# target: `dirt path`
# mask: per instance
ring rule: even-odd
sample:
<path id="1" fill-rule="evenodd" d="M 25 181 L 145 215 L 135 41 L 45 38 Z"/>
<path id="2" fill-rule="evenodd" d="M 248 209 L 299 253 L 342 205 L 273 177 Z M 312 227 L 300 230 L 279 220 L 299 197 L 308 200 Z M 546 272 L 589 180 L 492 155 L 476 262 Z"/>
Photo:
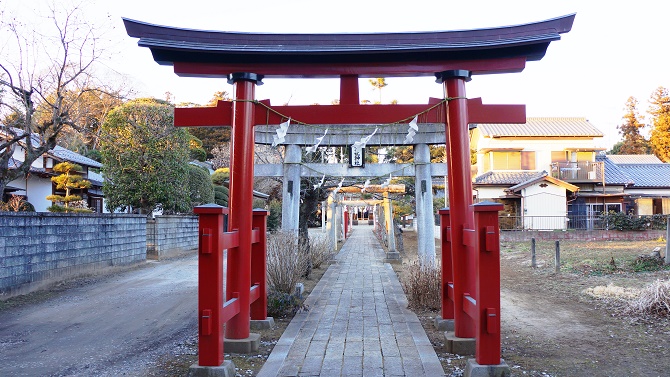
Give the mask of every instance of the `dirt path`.
<path id="1" fill-rule="evenodd" d="M 144 266 L 122 273 L 79 281 L 74 288 L 65 290 L 47 300 L 0 311 L 0 376 L 92 376 L 145 375 L 162 355 L 177 353 L 183 342 L 196 333 L 197 289 L 197 260 L 194 256 L 161 262 L 150 262 Z"/>
<path id="2" fill-rule="evenodd" d="M 616 282 L 617 276 L 586 277 L 569 273 L 556 274 L 541 270 L 530 269 L 522 259 L 526 256 L 518 252 L 509 252 L 501 259 L 501 297 L 503 337 L 503 357 L 510 365 L 514 365 L 526 375 L 539 376 L 544 372 L 552 376 L 667 376 L 670 365 L 670 339 L 667 321 L 641 321 L 623 316 L 582 293 L 585 288 Z M 651 279 L 651 276 L 639 275 L 640 279 Z"/>

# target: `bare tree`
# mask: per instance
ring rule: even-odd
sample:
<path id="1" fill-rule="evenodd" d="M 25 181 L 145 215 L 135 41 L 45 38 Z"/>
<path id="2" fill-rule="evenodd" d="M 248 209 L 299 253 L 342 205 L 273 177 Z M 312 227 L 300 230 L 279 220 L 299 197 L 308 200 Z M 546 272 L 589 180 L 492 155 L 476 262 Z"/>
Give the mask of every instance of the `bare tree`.
<path id="1" fill-rule="evenodd" d="M 59 136 L 66 127 L 77 127 L 79 113 L 76 107 L 87 93 L 105 90 L 95 80 L 93 73 L 95 64 L 102 57 L 101 41 L 96 28 L 85 17 L 80 6 L 65 9 L 52 3 L 48 16 L 42 18 L 36 17 L 32 24 L 4 15 L 0 19 L 0 67 L 0 117 L 4 124 L 0 124 L 0 195 L 8 183 L 27 174 L 33 162 L 55 147 Z M 21 156 L 15 158 L 15 152 L 22 152 Z"/>

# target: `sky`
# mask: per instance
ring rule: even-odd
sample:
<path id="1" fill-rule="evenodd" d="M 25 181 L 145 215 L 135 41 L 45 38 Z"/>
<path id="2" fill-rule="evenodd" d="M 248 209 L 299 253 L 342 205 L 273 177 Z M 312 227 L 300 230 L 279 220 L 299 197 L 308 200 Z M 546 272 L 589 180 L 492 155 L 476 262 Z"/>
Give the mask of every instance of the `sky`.
<path id="1" fill-rule="evenodd" d="M 670 2 L 646 0 L 630 2 L 510 0 L 483 0 L 451 1 L 417 0 L 393 5 L 388 1 L 339 0 L 335 1 L 299 0 L 242 2 L 195 0 L 168 5 L 167 1 L 141 0 L 93 1 L 85 2 L 86 11 L 91 20 L 107 27 L 111 54 L 104 64 L 125 77 L 126 83 L 135 88 L 138 96 L 164 97 L 170 91 L 174 102 L 206 103 L 216 91 L 233 91 L 225 79 L 177 77 L 169 66 L 160 66 L 154 62 L 148 49 L 137 47 L 137 39 L 127 37 L 121 17 L 162 25 L 194 29 L 249 32 L 304 33 L 390 32 L 460 30 L 520 24 L 544 20 L 572 13 L 577 13 L 572 30 L 550 45 L 544 59 L 528 63 L 522 73 L 475 76 L 466 86 L 467 97 L 481 97 L 485 104 L 527 104 L 527 116 L 565 116 L 584 117 L 605 134 L 599 146 L 608 148 L 620 139 L 616 126 L 621 124 L 626 100 L 631 96 L 638 98 L 640 114 L 645 116 L 650 95 L 659 86 L 670 87 L 670 51 L 668 47 L 667 16 L 670 12 Z M 328 104 L 339 96 L 338 81 L 313 79 L 266 79 L 256 92 L 257 99 L 270 99 L 273 104 Z M 431 77 L 417 78 L 388 78 L 382 93 L 383 104 L 395 100 L 402 104 L 427 103 L 429 97 L 443 98 L 443 88 Z M 0 0 L 13 12 L 38 13 L 46 0 L 23 2 L 16 0 Z M 379 96 L 366 81 L 360 84 L 360 98 L 375 101 Z"/>

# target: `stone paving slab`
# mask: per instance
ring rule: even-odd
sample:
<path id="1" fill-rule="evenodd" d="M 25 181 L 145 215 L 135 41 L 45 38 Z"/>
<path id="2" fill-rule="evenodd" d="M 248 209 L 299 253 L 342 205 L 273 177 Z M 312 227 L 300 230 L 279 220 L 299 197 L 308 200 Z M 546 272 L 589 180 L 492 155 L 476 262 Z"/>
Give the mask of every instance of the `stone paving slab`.
<path id="1" fill-rule="evenodd" d="M 355 226 L 353 232 L 336 257 L 336 263 L 331 265 L 305 302 L 309 310 L 297 314 L 286 329 L 259 373 L 258 377 L 291 376 L 422 376 L 435 377 L 444 376 L 444 371 L 416 315 L 407 308 L 407 299 L 390 264 L 383 263 L 384 253 L 373 233 L 371 226 L 361 225 Z"/>

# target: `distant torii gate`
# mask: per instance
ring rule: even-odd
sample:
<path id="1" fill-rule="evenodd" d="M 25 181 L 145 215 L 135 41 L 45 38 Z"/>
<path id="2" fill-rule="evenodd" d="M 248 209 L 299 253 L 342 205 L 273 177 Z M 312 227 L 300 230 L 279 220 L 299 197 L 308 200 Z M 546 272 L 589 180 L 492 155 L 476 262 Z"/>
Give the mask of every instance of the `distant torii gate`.
<path id="1" fill-rule="evenodd" d="M 175 109 L 175 126 L 232 126 L 232 145 L 230 201 L 230 228 L 239 230 L 239 249 L 231 263 L 236 266 L 237 277 L 233 283 L 240 295 L 241 311 L 228 323 L 226 337 L 240 340 L 249 336 L 249 313 L 250 261 L 252 238 L 252 210 L 254 125 L 278 124 L 288 117 L 310 124 L 375 124 L 396 122 L 426 111 L 430 105 L 360 105 L 358 93 L 358 77 L 433 76 L 445 87 L 446 103 L 425 114 L 425 122 L 446 124 L 448 179 L 450 207 L 448 232 L 443 223 L 443 236 L 450 250 L 442 250 L 442 278 L 452 276 L 454 281 L 443 282 L 443 318 L 454 318 L 456 337 L 468 338 L 477 336 L 478 348 L 472 368 L 502 365 L 500 357 L 500 318 L 499 273 L 479 279 L 478 253 L 487 253 L 486 259 L 497 260 L 499 251 L 497 223 L 475 230 L 475 209 L 472 204 L 468 123 L 525 123 L 525 105 L 483 105 L 479 99 L 466 99 L 465 85 L 472 75 L 523 71 L 526 61 L 541 60 L 551 42 L 570 30 L 575 14 L 540 22 L 499 28 L 444 32 L 356 34 L 276 34 L 199 31 L 160 26 L 124 19 L 129 36 L 140 38 L 138 45 L 150 48 L 157 63 L 173 65 L 175 74 L 186 76 L 226 77 L 234 87 L 234 102 L 218 102 L 216 107 Z M 261 104 L 255 100 L 255 86 L 262 84 L 263 77 L 340 77 L 340 104 L 321 106 L 271 106 L 268 101 Z M 480 347 L 481 334 L 487 334 L 486 348 Z"/>

